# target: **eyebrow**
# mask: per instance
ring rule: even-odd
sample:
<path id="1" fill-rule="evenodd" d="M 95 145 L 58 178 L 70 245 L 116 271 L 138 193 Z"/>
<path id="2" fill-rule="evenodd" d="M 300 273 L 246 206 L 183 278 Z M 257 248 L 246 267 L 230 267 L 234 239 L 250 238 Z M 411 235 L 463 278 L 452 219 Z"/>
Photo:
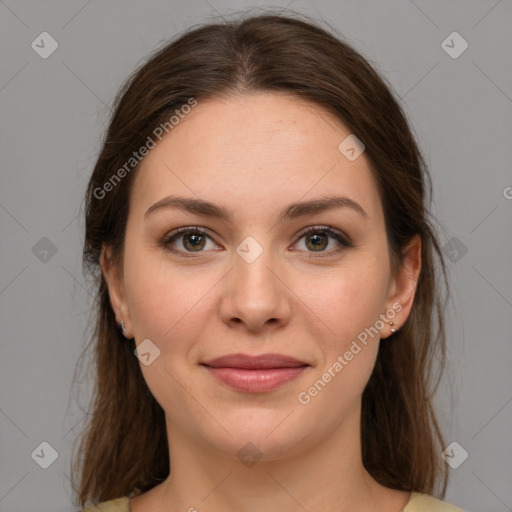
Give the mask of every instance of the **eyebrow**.
<path id="1" fill-rule="evenodd" d="M 360 204 L 350 198 L 343 196 L 329 196 L 308 201 L 292 203 L 283 208 L 278 218 L 278 223 L 308 215 L 315 214 L 332 209 L 345 207 L 353 210 L 360 214 L 363 218 L 368 219 L 368 215 Z M 213 217 L 225 221 L 230 221 L 230 213 L 223 207 L 201 199 L 175 196 L 168 196 L 154 204 L 147 210 L 144 216 L 146 218 L 156 211 L 160 211 L 168 209 L 180 209 L 197 215 Z"/>

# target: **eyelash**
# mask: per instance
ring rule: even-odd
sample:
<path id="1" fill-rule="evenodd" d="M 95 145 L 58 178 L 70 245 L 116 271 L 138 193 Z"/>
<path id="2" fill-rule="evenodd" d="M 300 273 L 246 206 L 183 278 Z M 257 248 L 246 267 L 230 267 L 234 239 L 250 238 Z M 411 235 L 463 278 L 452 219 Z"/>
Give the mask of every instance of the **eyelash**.
<path id="1" fill-rule="evenodd" d="M 310 252 L 311 256 L 309 257 L 328 257 L 337 254 L 346 249 L 353 247 L 352 242 L 346 237 L 337 232 L 332 230 L 330 226 L 312 226 L 307 228 L 300 233 L 297 242 L 305 236 L 311 233 L 320 233 L 329 235 L 342 244 L 341 248 L 321 253 Z M 172 248 L 171 244 L 181 236 L 188 234 L 195 234 L 205 236 L 213 241 L 211 237 L 206 232 L 195 226 L 190 227 L 184 227 L 176 229 L 163 238 L 160 244 L 163 248 L 172 252 L 177 253 L 185 257 L 197 257 L 191 252 L 185 252 Z"/>

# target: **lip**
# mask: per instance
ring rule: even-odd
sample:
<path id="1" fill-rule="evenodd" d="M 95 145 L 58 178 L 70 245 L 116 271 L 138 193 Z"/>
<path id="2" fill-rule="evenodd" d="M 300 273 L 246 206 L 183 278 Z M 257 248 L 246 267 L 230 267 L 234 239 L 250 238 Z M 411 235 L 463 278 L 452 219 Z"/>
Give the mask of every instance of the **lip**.
<path id="1" fill-rule="evenodd" d="M 236 368 L 245 369 L 261 369 L 284 368 L 289 368 L 303 366 L 307 365 L 307 363 L 292 357 L 276 353 L 270 353 L 257 356 L 252 356 L 240 353 L 225 355 L 201 364 L 211 367 Z"/>
<path id="2" fill-rule="evenodd" d="M 201 363 L 216 379 L 237 390 L 254 393 L 270 391 L 298 377 L 310 365 L 292 357 L 279 354 L 265 354 L 258 356 L 251 356 L 243 354 L 231 354 Z"/>

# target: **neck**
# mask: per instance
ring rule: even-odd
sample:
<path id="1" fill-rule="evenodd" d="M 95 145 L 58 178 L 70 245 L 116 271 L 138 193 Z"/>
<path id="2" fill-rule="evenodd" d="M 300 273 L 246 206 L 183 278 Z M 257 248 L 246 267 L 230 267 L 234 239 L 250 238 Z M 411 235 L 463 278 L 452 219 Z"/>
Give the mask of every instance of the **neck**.
<path id="1" fill-rule="evenodd" d="M 383 504 L 390 504 L 389 510 L 399 511 L 405 504 L 410 494 L 385 488 L 376 482 L 363 467 L 361 456 L 359 409 L 335 429 L 328 429 L 331 435 L 322 438 L 322 442 L 306 447 L 308 440 L 301 440 L 296 446 L 289 449 L 286 456 L 269 460 L 261 459 L 250 467 L 234 456 L 202 444 L 167 419 L 171 474 L 168 479 L 152 490 L 152 509 L 159 512 L 194 511 L 224 512 L 228 510 L 259 512 L 298 512 L 296 510 L 345 512 L 379 510 L 388 510 Z M 240 447 L 246 443 L 241 441 Z"/>

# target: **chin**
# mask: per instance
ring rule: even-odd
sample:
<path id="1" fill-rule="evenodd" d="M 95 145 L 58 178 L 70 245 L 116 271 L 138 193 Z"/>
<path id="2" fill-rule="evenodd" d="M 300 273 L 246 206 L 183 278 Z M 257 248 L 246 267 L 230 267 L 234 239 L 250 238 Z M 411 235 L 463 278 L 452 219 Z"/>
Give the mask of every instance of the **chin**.
<path id="1" fill-rule="evenodd" d="M 283 459 L 306 449 L 307 445 L 314 442 L 313 438 L 316 437 L 314 424 L 308 431 L 308 424 L 295 412 L 286 417 L 294 409 L 290 409 L 253 411 L 249 412 L 245 410 L 238 412 L 231 417 L 227 416 L 225 422 L 226 427 L 233 437 L 226 433 L 220 438 L 204 440 L 209 444 L 215 445 L 216 448 L 240 459 L 246 457 L 270 461 Z"/>

